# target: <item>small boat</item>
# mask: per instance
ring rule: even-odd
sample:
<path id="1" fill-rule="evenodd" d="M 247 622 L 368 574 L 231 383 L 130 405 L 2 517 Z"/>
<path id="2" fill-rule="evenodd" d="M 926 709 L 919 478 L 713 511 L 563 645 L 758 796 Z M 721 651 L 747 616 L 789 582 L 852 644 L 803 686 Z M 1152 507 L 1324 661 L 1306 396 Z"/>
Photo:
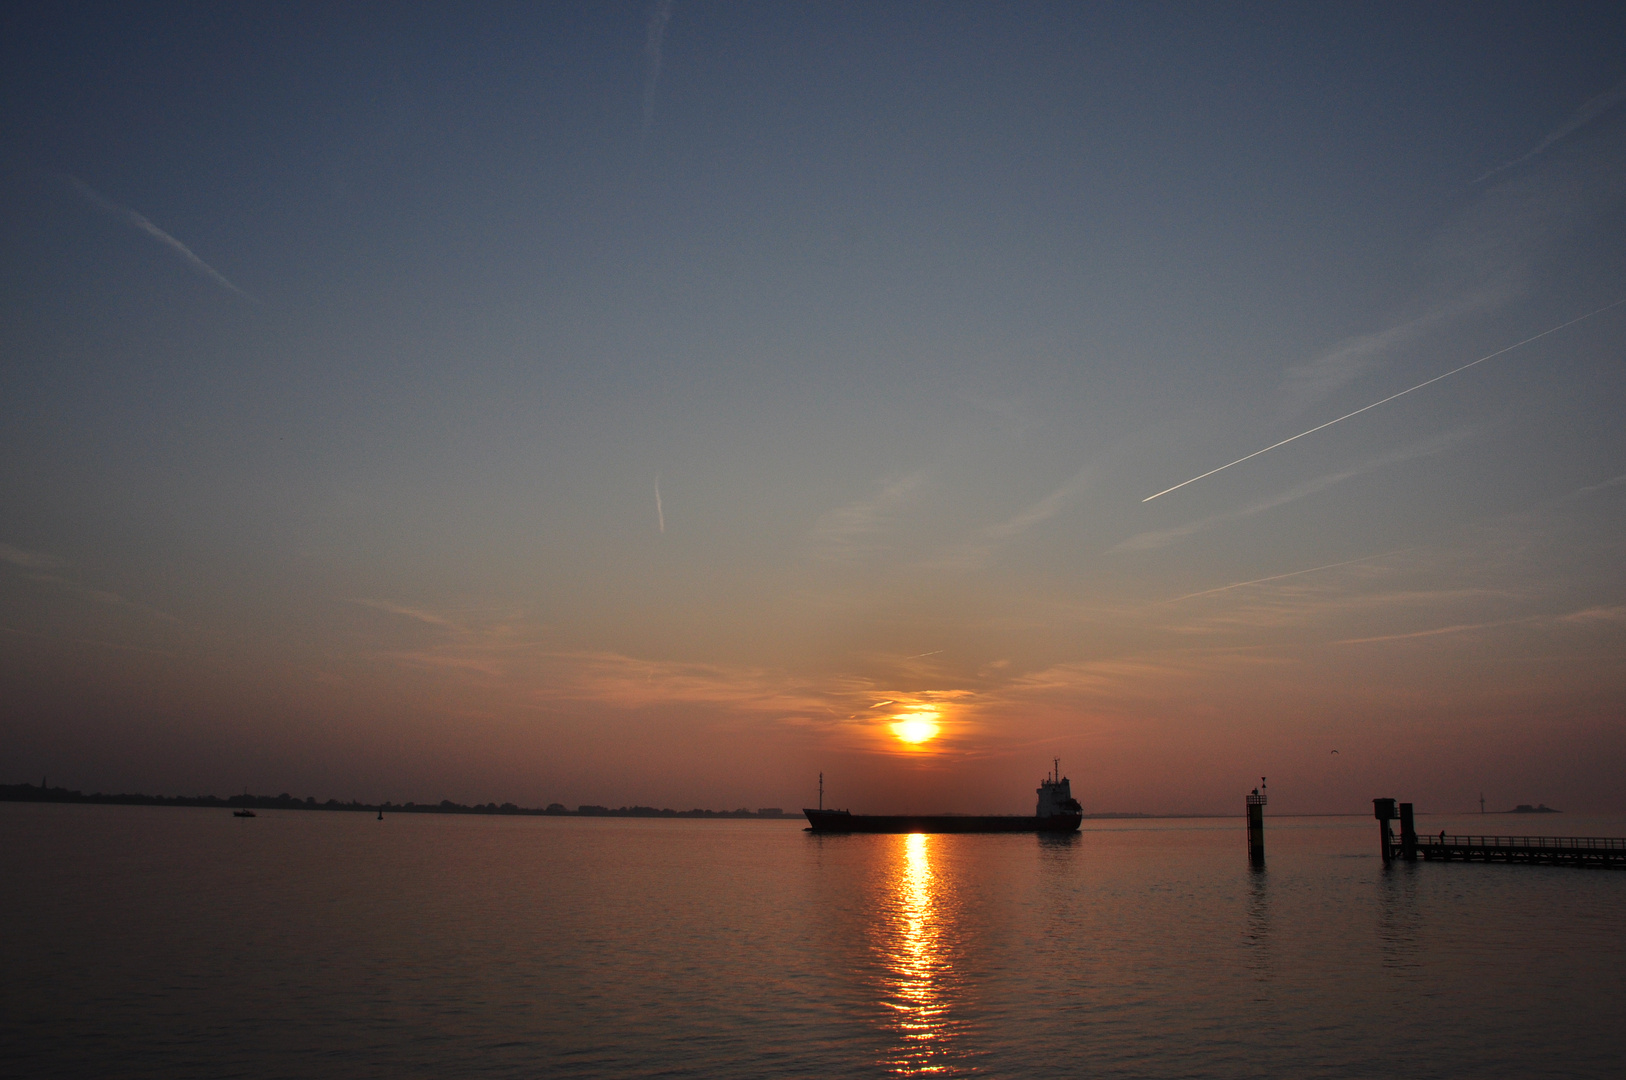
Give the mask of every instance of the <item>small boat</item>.
<path id="1" fill-rule="evenodd" d="M 1071 796 L 1069 778 L 1060 775 L 1057 760 L 1054 775 L 1043 778 L 1038 789 L 1036 811 L 1033 816 L 998 815 L 978 816 L 943 815 L 855 815 L 846 810 L 826 810 L 822 808 L 822 774 L 820 784 L 821 808 L 804 810 L 812 832 L 923 833 L 1049 832 L 1068 833 L 1079 830 L 1082 819 L 1082 806 Z"/>
<path id="2" fill-rule="evenodd" d="M 233 816 L 240 818 L 253 818 L 257 816 L 253 810 L 248 808 L 233 811 Z"/>

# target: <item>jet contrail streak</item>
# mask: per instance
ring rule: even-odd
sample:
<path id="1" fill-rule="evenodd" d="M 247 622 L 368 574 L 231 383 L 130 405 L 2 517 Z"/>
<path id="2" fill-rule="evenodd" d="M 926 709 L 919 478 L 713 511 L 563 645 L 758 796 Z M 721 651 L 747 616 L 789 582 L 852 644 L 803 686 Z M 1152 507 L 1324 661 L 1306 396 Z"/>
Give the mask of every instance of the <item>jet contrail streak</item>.
<path id="1" fill-rule="evenodd" d="M 1626 297 L 1548 329 L 1356 410 L 1249 454 L 1142 499 L 1145 503 L 1258 456 L 1392 401 L 1482 363 L 1626 303 Z"/>
<path id="2" fill-rule="evenodd" d="M 1206 590 L 1195 592 L 1156 602 L 1155 606 L 1218 593 L 1246 586 L 1281 580 L 1329 569 L 1357 564 L 1401 553 L 1407 549 L 1397 550 L 1364 557 L 1246 581 Z"/>
<path id="3" fill-rule="evenodd" d="M 130 224 L 168 247 L 199 272 L 229 290 L 254 303 L 260 302 L 238 287 L 198 256 L 182 242 L 155 225 L 143 215 L 127 207 L 122 206 L 103 196 L 75 177 L 67 174 L 60 174 L 75 191 L 98 208 L 122 218 Z"/>
<path id="4" fill-rule="evenodd" d="M 660 533 L 664 535 L 664 516 L 661 496 L 659 486 L 659 475 L 657 474 L 654 487 L 659 529 Z"/>
<path id="5" fill-rule="evenodd" d="M 657 0 L 646 25 L 645 53 L 646 57 L 646 74 L 643 104 L 643 135 L 647 137 L 653 124 L 656 88 L 661 74 L 664 36 L 672 14 L 673 0 Z"/>

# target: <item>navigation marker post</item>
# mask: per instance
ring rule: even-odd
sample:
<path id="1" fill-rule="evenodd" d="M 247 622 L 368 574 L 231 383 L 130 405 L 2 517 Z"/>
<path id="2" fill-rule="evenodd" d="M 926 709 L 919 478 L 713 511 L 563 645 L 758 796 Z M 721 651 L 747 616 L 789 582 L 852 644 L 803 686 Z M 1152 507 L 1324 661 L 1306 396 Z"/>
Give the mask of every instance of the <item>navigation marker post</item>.
<path id="1" fill-rule="evenodd" d="M 1257 869 L 1265 868 L 1263 809 L 1267 802 L 1265 778 L 1261 776 L 1261 785 L 1246 797 L 1248 842 L 1250 866 Z"/>

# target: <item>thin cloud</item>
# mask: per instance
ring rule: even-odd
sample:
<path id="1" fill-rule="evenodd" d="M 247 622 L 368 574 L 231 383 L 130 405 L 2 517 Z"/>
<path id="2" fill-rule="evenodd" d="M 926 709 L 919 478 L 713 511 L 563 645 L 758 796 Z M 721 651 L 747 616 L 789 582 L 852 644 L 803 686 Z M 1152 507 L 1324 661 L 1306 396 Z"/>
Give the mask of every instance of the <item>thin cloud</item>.
<path id="1" fill-rule="evenodd" d="M 364 598 L 353 598 L 348 602 L 398 616 L 450 629 L 459 629 L 453 622 L 433 612 L 385 600 Z"/>
<path id="2" fill-rule="evenodd" d="M 1591 122 L 1626 99 L 1626 80 L 1588 100 L 1560 126 L 1549 133 L 1533 148 L 1524 154 L 1488 171 L 1476 178 L 1475 183 L 1481 183 L 1500 172 L 1517 166 L 1541 154 L 1558 142 Z"/>
<path id="3" fill-rule="evenodd" d="M 143 605 L 135 604 L 118 593 L 92 587 L 72 579 L 53 574 L 34 573 L 27 575 L 31 580 L 57 587 L 83 599 L 102 604 L 127 605 L 145 610 L 167 619 L 172 617 Z"/>
<path id="4" fill-rule="evenodd" d="M 983 528 L 974 538 L 933 562 L 938 568 L 955 569 L 973 568 L 987 562 L 1000 546 L 1053 518 L 1074 503 L 1095 478 L 1096 472 L 1094 466 L 1085 466 L 1058 487 L 1005 521 Z"/>
<path id="5" fill-rule="evenodd" d="M 1329 627 L 1351 619 L 1422 617 L 1444 610 L 1487 604 L 1508 604 L 1528 601 L 1527 596 L 1496 589 L 1469 586 L 1439 589 L 1390 588 L 1379 591 L 1354 591 L 1372 582 L 1358 579 L 1354 582 L 1337 581 L 1317 586 L 1304 583 L 1275 584 L 1271 589 L 1241 593 L 1246 599 L 1183 622 L 1162 626 L 1161 630 L 1184 637 L 1221 634 L 1260 634 L 1296 630 L 1323 634 Z"/>
<path id="6" fill-rule="evenodd" d="M 238 287 L 198 256 L 186 245 L 154 224 L 144 216 L 101 195 L 82 181 L 70 175 L 61 174 L 64 181 L 94 206 L 125 221 L 163 244 L 178 255 L 194 269 L 230 291 L 256 304 L 258 300 Z"/>
<path id="7" fill-rule="evenodd" d="M 1122 541 L 1109 550 L 1114 552 L 1148 550 L 1166 547 L 1187 537 L 1214 527 L 1258 514 L 1318 493 L 1344 481 L 1382 467 L 1437 453 L 1468 436 L 1468 431 L 1457 431 L 1415 446 L 1374 458 L 1352 468 L 1318 478 L 1296 486 L 1278 494 L 1237 509 L 1216 514 L 1178 527 L 1141 533 Z"/>
<path id="8" fill-rule="evenodd" d="M 1538 333 L 1365 406 L 1288 438 L 1284 439 L 1223 465 L 1144 498 L 1142 502 L 1148 502 L 1266 453 L 1337 424 L 1464 371 L 1626 303 L 1626 297 Z"/>
<path id="9" fill-rule="evenodd" d="M 1442 306 L 1425 314 L 1386 329 L 1345 339 L 1315 358 L 1287 369 L 1279 392 L 1283 398 L 1283 415 L 1293 415 L 1338 391 L 1377 364 L 1382 355 L 1424 336 L 1442 325 L 1461 316 L 1486 309 L 1503 299 L 1499 293 L 1487 292 L 1470 299 Z"/>
<path id="10" fill-rule="evenodd" d="M 18 567 L 28 580 L 59 589 L 81 599 L 100 604 L 123 606 L 166 621 L 175 622 L 175 617 L 159 609 L 129 599 L 115 592 L 91 586 L 73 578 L 48 571 L 61 570 L 70 566 L 68 560 L 47 553 L 31 551 L 6 544 L 0 544 L 0 561 Z"/>
<path id="11" fill-rule="evenodd" d="M 182 654 L 174 652 L 103 640 L 82 637 L 61 639 L 80 644 L 122 651 L 134 652 L 169 658 L 181 658 Z M 0 625 L 0 633 L 7 633 L 47 641 L 59 640 L 52 636 Z"/>
<path id="12" fill-rule="evenodd" d="M 1563 497 L 1563 501 L 1578 499 L 1595 493 L 1626 484 L 1626 473 L 1596 484 L 1583 487 Z"/>
<path id="13" fill-rule="evenodd" d="M 1614 605 L 1594 607 L 1571 613 L 1562 617 L 1558 621 L 1564 623 L 1585 625 L 1609 622 L 1626 622 L 1626 605 Z"/>
<path id="14" fill-rule="evenodd" d="M 1064 662 L 1015 677 L 997 695 L 1000 700 L 1021 702 L 1057 696 L 1072 698 L 1090 694 L 1099 704 L 1165 694 L 1171 682 L 1231 671 L 1283 665 L 1288 661 L 1247 648 L 1225 649 L 1167 650 L 1127 656 Z"/>
<path id="15" fill-rule="evenodd" d="M 1482 630 L 1518 626 L 1549 629 L 1562 626 L 1590 626 L 1626 622 L 1626 606 L 1615 605 L 1593 607 L 1561 615 L 1537 615 L 1507 619 L 1450 625 L 1409 632 L 1345 639 L 1333 644 L 1356 644 L 1379 643 L 1459 634 Z"/>
<path id="16" fill-rule="evenodd" d="M 1399 550 L 1278 574 L 1185 594 L 1157 602 L 1158 605 L 1175 603 L 1184 600 L 1213 595 L 1245 587 L 1290 579 L 1327 570 L 1365 563 L 1397 554 L 1401 554 L 1405 549 Z"/>
<path id="17" fill-rule="evenodd" d="M 1451 635 L 1485 629 L 1497 628 L 1516 625 L 1528 625 L 1537 620 L 1521 618 L 1521 619 L 1500 620 L 1466 624 L 1459 624 L 1411 632 L 1346 639 L 1334 642 L 1333 644 L 1360 644 L 1379 643 Z"/>
<path id="18" fill-rule="evenodd" d="M 1011 435 L 1020 436 L 1032 428 L 1038 426 L 1038 421 L 1027 418 L 1016 401 L 1001 399 L 971 391 L 961 391 L 956 396 L 959 400 L 1000 420 Z"/>
<path id="19" fill-rule="evenodd" d="M 1462 318 L 1485 313 L 1528 291 L 1536 270 L 1554 256 L 1553 243 L 1585 227 L 1586 223 L 1618 200 L 1622 187 L 1622 149 L 1619 139 L 1609 139 L 1520 176 L 1489 185 L 1440 226 L 1419 252 L 1425 279 L 1409 292 L 1423 305 L 1385 328 L 1341 340 L 1322 354 L 1286 370 L 1280 389 L 1283 417 L 1291 416 L 1337 391 L 1378 365 L 1385 354 L 1403 349 Z"/>
<path id="20" fill-rule="evenodd" d="M 0 542 L 0 560 L 22 567 L 32 569 L 41 569 L 58 568 L 66 565 L 66 561 L 56 556 L 45 553 L 29 551 Z"/>
<path id="21" fill-rule="evenodd" d="M 1066 482 L 1010 519 L 987 529 L 984 535 L 993 540 L 1006 540 L 1016 537 L 1053 517 L 1072 503 L 1094 478 L 1094 467 L 1086 466 L 1078 471 Z"/>
<path id="22" fill-rule="evenodd" d="M 812 539 L 814 552 L 820 558 L 833 561 L 856 561 L 873 553 L 880 547 L 880 537 L 889 521 L 923 484 L 923 475 L 916 473 L 885 483 L 872 495 L 826 512 L 815 523 Z"/>
<path id="23" fill-rule="evenodd" d="M 662 67 L 664 39 L 673 9 L 673 0 L 657 0 L 646 24 L 645 44 L 646 72 L 643 100 L 642 125 L 643 134 L 647 136 L 653 126 L 656 91 Z"/>
<path id="24" fill-rule="evenodd" d="M 471 671 L 494 678 L 502 678 L 506 673 L 502 665 L 495 660 L 487 658 L 458 656 L 418 651 L 420 652 L 380 652 L 371 655 L 376 659 L 399 663 L 426 670 L 435 671 L 449 670 L 456 671 Z"/>

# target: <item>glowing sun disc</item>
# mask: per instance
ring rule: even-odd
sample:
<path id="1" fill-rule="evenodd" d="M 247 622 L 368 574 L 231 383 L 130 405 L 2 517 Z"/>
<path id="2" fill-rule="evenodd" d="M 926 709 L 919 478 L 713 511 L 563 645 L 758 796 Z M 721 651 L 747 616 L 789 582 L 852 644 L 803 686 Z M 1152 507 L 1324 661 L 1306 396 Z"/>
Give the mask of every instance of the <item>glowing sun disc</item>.
<path id="1" fill-rule="evenodd" d="M 910 743 L 922 743 L 936 736 L 940 730 L 939 725 L 929 720 L 916 718 L 900 720 L 890 726 L 897 739 Z"/>

